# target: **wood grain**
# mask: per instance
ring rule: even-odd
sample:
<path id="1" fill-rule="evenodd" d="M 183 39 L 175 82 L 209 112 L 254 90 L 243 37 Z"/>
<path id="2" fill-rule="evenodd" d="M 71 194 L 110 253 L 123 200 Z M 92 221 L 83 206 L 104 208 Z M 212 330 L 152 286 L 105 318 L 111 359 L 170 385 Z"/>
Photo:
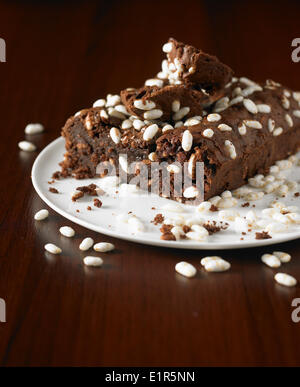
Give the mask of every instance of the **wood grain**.
<path id="1" fill-rule="evenodd" d="M 52 211 L 48 220 L 38 223 L 33 221 L 33 213 L 46 207 L 34 192 L 30 178 L 31 166 L 37 154 L 27 154 L 18 150 L 16 143 L 24 138 L 24 126 L 30 122 L 41 122 L 48 128 L 44 134 L 26 138 L 35 142 L 40 150 L 59 135 L 60 129 L 67 117 L 101 97 L 129 86 L 137 86 L 158 71 L 162 59 L 161 46 L 170 35 L 217 55 L 240 74 L 259 79 L 271 78 L 300 90 L 299 65 L 291 62 L 291 42 L 299 33 L 300 3 L 295 1 L 275 2 L 261 1 L 237 2 L 183 1 L 112 1 L 37 2 L 0 1 L 0 35 L 7 43 L 7 63 L 0 63 L 0 107 L 1 111 L 0 172 L 0 295 L 7 304 L 7 323 L 0 323 L 0 361 L 3 366 L 106 365 L 117 366 L 300 365 L 300 324 L 291 322 L 292 299 L 300 296 L 299 287 L 288 289 L 276 284 L 273 279 L 274 271 L 259 262 L 260 255 L 274 247 L 221 252 L 222 256 L 232 262 L 232 271 L 215 275 L 202 272 L 194 279 L 188 280 L 175 273 L 174 264 L 183 258 L 199 266 L 200 258 L 209 252 L 178 251 L 140 245 L 102 236 L 70 223 Z M 103 240 L 114 242 L 118 250 L 106 256 L 104 268 L 97 270 L 82 266 L 83 253 L 78 251 L 79 239 L 89 235 L 98 241 Z M 300 279 L 300 249 L 299 240 L 275 247 L 291 253 L 294 260 L 283 269 Z M 52 256 L 44 252 L 43 245 L 51 239 L 64 248 L 62 256 Z M 71 224 L 77 232 L 75 240 L 68 240 L 58 235 L 58 227 Z"/>

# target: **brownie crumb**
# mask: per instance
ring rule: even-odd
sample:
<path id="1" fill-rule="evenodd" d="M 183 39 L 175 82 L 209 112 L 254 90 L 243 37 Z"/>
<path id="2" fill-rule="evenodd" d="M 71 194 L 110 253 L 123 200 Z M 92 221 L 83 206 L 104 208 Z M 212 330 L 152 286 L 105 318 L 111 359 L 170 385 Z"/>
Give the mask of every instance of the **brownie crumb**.
<path id="1" fill-rule="evenodd" d="M 92 209 L 89 205 L 87 208 L 88 211 L 91 211 Z"/>
<path id="2" fill-rule="evenodd" d="M 294 195 L 295 197 L 299 197 L 300 195 L 299 191 L 298 193 L 297 191 Z"/>
<path id="3" fill-rule="evenodd" d="M 57 171 L 52 174 L 52 179 L 58 180 L 61 176 L 62 175 L 60 171 Z"/>
<path id="4" fill-rule="evenodd" d="M 189 226 L 185 225 L 181 228 L 183 228 L 184 233 L 187 233 L 191 231 L 191 228 Z"/>
<path id="5" fill-rule="evenodd" d="M 218 211 L 218 207 L 212 204 L 210 208 L 210 211 L 213 212 L 217 212 Z"/>
<path id="6" fill-rule="evenodd" d="M 154 217 L 153 221 L 150 222 L 155 224 L 153 225 L 162 224 L 164 220 L 164 216 L 162 214 L 158 214 Z"/>
<path id="7" fill-rule="evenodd" d="M 79 213 L 80 211 L 81 210 L 77 209 L 76 212 Z"/>
<path id="8" fill-rule="evenodd" d="M 161 235 L 160 239 L 163 240 L 169 240 L 176 241 L 176 239 L 174 235 L 170 232 L 166 233 L 165 233 Z"/>
<path id="9" fill-rule="evenodd" d="M 100 208 L 101 208 L 102 204 L 102 201 L 98 199 L 94 199 L 93 202 L 94 202 L 94 206 Z"/>
<path id="10" fill-rule="evenodd" d="M 85 195 L 85 193 L 89 195 L 90 196 L 98 196 L 96 189 L 98 187 L 94 184 L 91 184 L 87 186 L 81 186 L 76 188 L 76 190 L 83 192 Z"/>
<path id="11" fill-rule="evenodd" d="M 161 228 L 160 229 L 160 230 L 162 234 L 169 233 L 174 226 L 173 225 L 169 225 L 163 224 Z"/>
<path id="12" fill-rule="evenodd" d="M 52 187 L 51 188 L 50 186 L 49 191 L 53 193 L 58 194 L 59 192 L 56 188 Z"/>
<path id="13" fill-rule="evenodd" d="M 268 239 L 272 238 L 268 233 L 268 232 L 263 231 L 261 232 L 256 232 L 255 237 L 255 239 L 260 240 L 264 239 Z"/>
<path id="14" fill-rule="evenodd" d="M 153 207 L 152 206 L 151 210 L 155 210 L 157 208 Z"/>
<path id="15" fill-rule="evenodd" d="M 242 232 L 242 235 L 247 235 L 246 232 Z"/>
<path id="16" fill-rule="evenodd" d="M 242 204 L 242 207 L 249 207 L 250 203 L 248 202 L 246 202 Z"/>
<path id="17" fill-rule="evenodd" d="M 78 192 L 77 192 L 74 194 L 73 194 L 72 198 L 71 198 L 73 202 L 75 202 L 80 198 L 84 196 L 84 193 L 80 191 Z"/>
<path id="18" fill-rule="evenodd" d="M 202 225 L 208 231 L 209 235 L 211 235 L 222 230 L 224 230 L 228 228 L 229 224 L 227 223 L 220 222 L 218 223 L 215 221 L 208 221 Z"/>

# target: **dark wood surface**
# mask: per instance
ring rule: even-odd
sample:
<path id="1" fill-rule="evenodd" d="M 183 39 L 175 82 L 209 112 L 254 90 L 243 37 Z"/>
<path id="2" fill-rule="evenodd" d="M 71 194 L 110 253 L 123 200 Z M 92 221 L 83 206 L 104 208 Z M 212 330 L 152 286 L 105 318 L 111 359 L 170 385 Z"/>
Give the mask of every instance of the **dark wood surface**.
<path id="1" fill-rule="evenodd" d="M 5 299 L 7 307 L 7 323 L 0 323 L 0 362 L 5 366 L 68 365 L 154 366 L 245 365 L 300 365 L 300 324 L 291 322 L 292 299 L 300 296 L 300 288 L 283 288 L 273 281 L 273 270 L 260 263 L 261 254 L 274 248 L 235 250 L 208 253 L 220 254 L 232 262 L 232 270 L 226 273 L 208 275 L 201 271 L 196 278 L 189 280 L 175 273 L 174 266 L 181 258 L 199 266 L 199 260 L 209 252 L 181 251 L 145 246 L 102 236 L 75 225 L 76 240 L 67 240 L 58 234 L 59 226 L 71 223 L 51 210 L 49 219 L 42 223 L 33 222 L 34 213 L 45 206 L 34 191 L 30 179 L 31 166 L 37 154 L 18 151 L 17 142 L 24 138 L 24 126 L 30 122 L 42 122 L 47 128 L 45 133 L 32 138 L 40 150 L 59 135 L 60 129 L 67 117 L 101 97 L 126 87 L 141 85 L 145 79 L 158 71 L 162 59 L 161 46 L 170 35 L 217 55 L 239 73 L 260 80 L 271 78 L 300 90 L 300 65 L 291 62 L 291 40 L 300 36 L 299 23 L 300 3 L 295 1 L 276 2 L 264 1 L 223 2 L 179 1 L 111 1 L 92 2 L 34 2 L 0 1 L 0 37 L 7 41 L 7 63 L 0 63 L 0 108 L 1 112 L 0 169 L 0 297 Z M 115 243 L 117 250 L 107 257 L 103 268 L 94 270 L 83 266 L 78 244 L 81 237 L 88 236 Z M 275 247 L 290 253 L 294 260 L 283 269 L 300 279 L 300 245 L 298 240 Z M 61 256 L 46 255 L 42 247 L 50 239 L 60 245 L 64 252 Z"/>

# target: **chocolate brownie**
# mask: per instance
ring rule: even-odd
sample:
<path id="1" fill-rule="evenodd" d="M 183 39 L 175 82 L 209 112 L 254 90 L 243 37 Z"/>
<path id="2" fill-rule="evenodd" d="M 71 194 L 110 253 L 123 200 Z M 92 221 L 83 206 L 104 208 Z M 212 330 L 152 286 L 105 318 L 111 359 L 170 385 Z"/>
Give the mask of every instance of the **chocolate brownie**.
<path id="1" fill-rule="evenodd" d="M 171 39 L 162 47 L 167 54 L 167 58 L 162 63 L 162 70 L 155 78 L 147 80 L 144 87 L 137 89 L 128 89 L 121 91 L 121 99 L 128 112 L 142 120 L 147 119 L 158 119 L 174 123 L 184 117 L 187 118 L 202 114 L 203 110 L 225 94 L 225 85 L 232 79 L 232 70 L 227 66 L 222 63 L 215 57 L 207 54 L 191 46 L 178 42 L 174 39 Z"/>
<path id="2" fill-rule="evenodd" d="M 160 173 L 157 178 L 151 178 L 150 172 L 145 181 L 141 182 L 143 189 L 152 189 L 153 185 L 158 185 L 160 195 L 183 201 L 194 200 L 199 194 L 196 188 L 178 197 L 175 184 L 178 167 L 187 162 L 191 185 L 195 185 L 195 177 L 196 161 L 204 163 L 204 198 L 207 199 L 224 191 L 237 188 L 257 173 L 266 173 L 274 162 L 295 153 L 300 146 L 300 95 L 270 80 L 263 84 L 259 84 L 244 77 L 227 79 L 233 73 L 213 57 L 170 39 L 165 48 L 169 55 L 169 60 L 174 61 L 176 57 L 183 66 L 184 71 L 177 73 L 181 84 L 175 85 L 185 97 L 183 103 L 184 107 L 189 107 L 185 101 L 192 101 L 195 96 L 189 86 L 190 82 L 202 82 L 207 89 L 218 90 L 223 95 L 216 102 L 206 107 L 206 112 L 202 112 L 202 106 L 192 111 L 198 116 L 190 118 L 189 111 L 177 121 L 173 116 L 167 121 L 162 121 L 163 116 L 139 119 L 131 114 L 129 105 L 140 99 L 149 111 L 157 109 L 148 98 L 144 99 L 133 90 L 128 90 L 120 96 L 109 95 L 103 104 L 83 110 L 68 120 L 62 131 L 66 141 L 66 152 L 62 167 L 62 176 L 71 175 L 78 178 L 105 176 L 115 167 L 117 173 L 128 173 L 130 178 L 140 176 L 142 168 L 149 171 L 155 162 L 165 162 L 171 175 L 170 194 L 163 192 Z M 164 81 L 163 87 L 149 86 L 145 95 L 166 95 L 171 86 Z M 161 105 L 168 116 L 173 101 L 171 91 L 166 102 L 162 96 Z M 127 171 L 131 162 L 136 162 L 133 170 Z M 195 73 L 188 71 L 188 66 L 196 68 Z M 126 105 L 122 104 L 121 96 Z M 127 102 L 133 97 L 133 102 Z M 99 171 L 99 162 L 102 167 Z"/>

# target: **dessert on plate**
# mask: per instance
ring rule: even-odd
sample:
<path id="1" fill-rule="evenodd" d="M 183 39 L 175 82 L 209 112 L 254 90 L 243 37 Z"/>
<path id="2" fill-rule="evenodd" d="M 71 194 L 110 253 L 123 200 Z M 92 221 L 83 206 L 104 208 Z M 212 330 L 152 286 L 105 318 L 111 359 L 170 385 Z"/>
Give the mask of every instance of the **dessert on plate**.
<path id="1" fill-rule="evenodd" d="M 153 79 L 148 79 L 142 87 L 122 90 L 119 95 L 110 95 L 95 102 L 92 108 L 82 110 L 67 120 L 62 132 L 67 147 L 62 166 L 61 176 L 72 176 L 78 179 L 97 176 L 105 176 L 113 166 L 119 175 L 126 175 L 129 180 L 140 175 L 142 171 L 146 171 L 146 181 L 140 181 L 144 189 L 152 190 L 153 186 L 158 186 L 158 194 L 183 202 L 193 202 L 197 197 L 206 200 L 227 190 L 233 190 L 245 184 L 248 179 L 258 174 L 266 174 L 275 162 L 286 158 L 297 151 L 300 146 L 300 94 L 271 80 L 261 84 L 244 77 L 235 77 L 232 70 L 216 58 L 188 45 L 170 39 L 163 47 L 166 57 L 163 61 L 161 70 Z M 170 190 L 166 193 L 162 186 L 163 175 L 159 168 L 162 163 L 167 166 L 170 177 Z M 202 166 L 202 188 L 197 185 L 197 170 Z M 190 177 L 185 185 L 175 175 L 185 173 Z M 153 169 L 159 170 L 154 178 L 152 174 Z M 99 169 L 99 165 L 106 167 Z"/>

